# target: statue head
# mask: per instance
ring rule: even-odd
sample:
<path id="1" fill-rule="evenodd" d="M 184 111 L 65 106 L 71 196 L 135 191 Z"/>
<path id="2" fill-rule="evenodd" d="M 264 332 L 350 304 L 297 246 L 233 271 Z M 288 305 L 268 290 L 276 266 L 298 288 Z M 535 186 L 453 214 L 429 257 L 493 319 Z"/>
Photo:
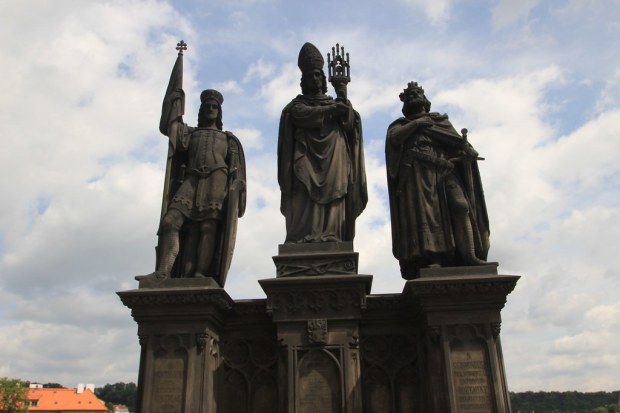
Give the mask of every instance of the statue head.
<path id="1" fill-rule="evenodd" d="M 323 70 L 324 60 L 319 50 L 313 45 L 307 42 L 301 47 L 298 58 L 298 66 L 302 73 L 300 86 L 304 95 L 315 95 L 320 93 L 325 94 L 327 91 L 327 80 Z"/>
<path id="2" fill-rule="evenodd" d="M 416 82 L 409 82 L 406 89 L 404 89 L 402 93 L 399 94 L 399 98 L 403 103 L 402 113 L 406 116 L 423 112 L 430 112 L 431 103 L 425 96 L 423 88 Z"/>
<path id="3" fill-rule="evenodd" d="M 211 124 L 215 124 L 218 129 L 222 130 L 223 126 L 222 117 L 222 110 L 221 106 L 224 100 L 222 95 L 219 91 L 212 89 L 207 89 L 202 92 L 200 96 L 201 104 L 198 114 L 198 127 L 205 127 Z"/>

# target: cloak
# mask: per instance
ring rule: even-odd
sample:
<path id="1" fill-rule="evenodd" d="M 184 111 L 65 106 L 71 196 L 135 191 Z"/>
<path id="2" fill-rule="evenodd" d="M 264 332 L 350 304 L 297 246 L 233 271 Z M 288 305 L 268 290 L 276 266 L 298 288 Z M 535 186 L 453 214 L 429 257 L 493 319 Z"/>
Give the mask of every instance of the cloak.
<path id="1" fill-rule="evenodd" d="M 442 261 L 458 265 L 454 260 L 455 244 L 454 231 L 446 193 L 446 180 L 456 181 L 462 189 L 468 204 L 473 233 L 476 256 L 485 260 L 488 252 L 489 226 L 488 216 L 478 167 L 476 159 L 466 158 L 455 159 L 458 153 L 470 144 L 454 129 L 447 116 L 436 113 L 425 113 L 417 116 L 396 119 L 388 128 L 386 140 L 386 156 L 387 178 L 391 220 L 393 255 L 402 262 L 407 262 L 416 269 L 426 266 L 428 253 L 438 254 L 442 256 Z M 433 120 L 434 125 L 415 131 L 399 141 L 389 135 L 394 127 L 403 125 L 423 116 L 428 116 Z M 417 148 L 414 141 L 421 137 L 440 149 L 438 153 L 426 152 Z"/>
<path id="2" fill-rule="evenodd" d="M 345 207 L 345 228 L 342 241 L 352 241 L 355 233 L 355 220 L 365 208 L 368 200 L 364 161 L 361 121 L 358 113 L 351 108 L 347 121 L 339 124 L 329 121 L 324 114 L 335 102 L 330 96 L 311 97 L 299 95 L 283 109 L 279 125 L 278 146 L 278 180 L 281 191 L 281 212 L 287 218 L 293 213 L 290 200 L 295 191 L 305 189 L 311 202 L 326 205 L 344 197 Z M 308 124 L 315 122 L 313 126 L 304 127 L 294 124 L 292 110 L 299 104 L 308 109 Z M 342 154 L 337 148 L 343 143 L 328 137 L 332 134 L 342 135 L 346 154 Z"/>

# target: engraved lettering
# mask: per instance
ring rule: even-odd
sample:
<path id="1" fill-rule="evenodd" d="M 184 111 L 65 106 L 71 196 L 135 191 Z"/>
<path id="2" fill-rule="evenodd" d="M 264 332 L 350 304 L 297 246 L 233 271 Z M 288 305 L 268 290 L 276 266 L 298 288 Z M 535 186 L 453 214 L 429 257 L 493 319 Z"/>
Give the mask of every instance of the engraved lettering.
<path id="1" fill-rule="evenodd" d="M 185 359 L 182 355 L 170 354 L 160 356 L 156 356 L 154 364 L 152 407 L 152 413 L 183 413 L 183 402 L 185 367 Z"/>
<path id="2" fill-rule="evenodd" d="M 453 375 L 453 382 L 456 395 L 458 410 L 461 413 L 489 413 L 493 412 L 492 403 L 492 391 L 490 384 L 488 362 L 483 346 L 479 343 L 471 342 L 465 346 L 461 346 L 451 349 L 451 363 Z"/>

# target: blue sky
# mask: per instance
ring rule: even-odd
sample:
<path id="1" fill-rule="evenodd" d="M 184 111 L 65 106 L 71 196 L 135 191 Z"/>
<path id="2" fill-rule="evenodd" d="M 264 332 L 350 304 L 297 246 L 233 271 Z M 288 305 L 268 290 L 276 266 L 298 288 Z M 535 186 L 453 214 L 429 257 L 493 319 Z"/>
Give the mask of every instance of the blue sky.
<path id="1" fill-rule="evenodd" d="M 384 134 L 390 122 L 400 116 L 399 92 L 412 80 L 422 83 L 435 111 L 448 113 L 456 128 L 468 127 L 470 141 L 485 159 L 481 171 L 491 222 L 491 260 L 500 262 L 500 273 L 523 275 L 503 312 L 502 339 L 510 390 L 617 390 L 620 379 L 620 275 L 616 248 L 620 224 L 620 44 L 620 1 L 614 0 L 587 1 L 493 0 L 484 1 L 424 0 L 309 2 L 276 0 L 180 1 L 0 1 L 0 63 L 3 68 L 3 90 L 0 100 L 0 253 L 0 375 L 73 386 L 81 382 L 136 381 L 139 354 L 135 323 L 113 292 L 137 287 L 133 275 L 152 272 L 167 142 L 157 129 L 163 95 L 176 54 L 175 45 L 181 38 L 189 44 L 185 57 L 186 122 L 195 123 L 199 92 L 214 87 L 224 93 L 224 126 L 243 141 L 248 165 L 248 210 L 239 223 L 237 248 L 226 289 L 233 298 L 264 297 L 256 280 L 276 276 L 272 257 L 284 238 L 284 219 L 279 213 L 275 149 L 280 110 L 299 92 L 298 51 L 309 40 L 325 53 L 338 41 L 350 52 L 352 80 L 348 95 L 362 118 L 371 201 L 359 221 L 354 247 L 360 254 L 360 272 L 374 275 L 373 293 L 401 292 L 404 284 L 391 253 L 384 156 Z"/>

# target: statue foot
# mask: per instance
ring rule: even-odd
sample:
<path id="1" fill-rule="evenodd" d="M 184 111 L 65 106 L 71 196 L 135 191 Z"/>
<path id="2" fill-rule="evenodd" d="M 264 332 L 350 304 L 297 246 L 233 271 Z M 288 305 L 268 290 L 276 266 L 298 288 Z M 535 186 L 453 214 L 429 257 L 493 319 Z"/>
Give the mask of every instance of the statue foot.
<path id="1" fill-rule="evenodd" d="M 486 265 L 488 264 L 487 261 L 480 259 L 474 256 L 475 257 L 469 257 L 467 261 L 467 264 L 470 265 Z"/>
<path id="2" fill-rule="evenodd" d="M 203 274 L 199 272 L 196 272 L 190 277 L 195 278 L 209 278 Z"/>
<path id="3" fill-rule="evenodd" d="M 136 281 L 138 281 L 146 279 L 154 279 L 160 281 L 169 278 L 169 277 L 165 272 L 161 271 L 155 271 L 155 272 L 145 275 L 138 275 L 134 277 Z"/>

